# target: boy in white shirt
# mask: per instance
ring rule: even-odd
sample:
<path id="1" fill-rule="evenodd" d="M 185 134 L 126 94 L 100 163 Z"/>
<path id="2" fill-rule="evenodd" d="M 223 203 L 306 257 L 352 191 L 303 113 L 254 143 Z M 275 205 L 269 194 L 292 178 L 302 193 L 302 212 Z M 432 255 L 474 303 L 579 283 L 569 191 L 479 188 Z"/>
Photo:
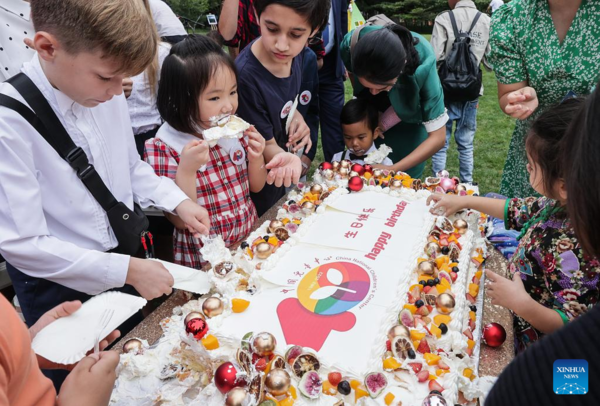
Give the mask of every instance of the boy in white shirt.
<path id="1" fill-rule="evenodd" d="M 31 4 L 32 17 L 36 32 L 32 42 L 38 53 L 22 70 L 42 94 L 76 145 L 80 147 L 114 197 L 132 210 L 135 201 L 143 207 L 152 205 L 176 214 L 197 234 L 207 234 L 209 222 L 206 210 L 190 200 L 170 179 L 157 177 L 151 167 L 140 159 L 135 149 L 126 102 L 122 94 L 123 78 L 141 73 L 156 55 L 158 37 L 151 18 L 140 0 L 37 0 Z M 106 213 L 78 177 L 75 171 L 17 111 L 1 106 L 0 112 L 0 252 L 4 257 L 27 323 L 30 327 L 43 313 L 66 300 L 83 300 L 107 290 L 130 285 L 146 299 L 152 299 L 172 292 L 173 278 L 163 266 L 156 262 L 111 252 L 117 248 L 118 243 Z M 18 91 L 10 83 L 1 83 L 0 93 L 28 105 Z"/>
<path id="2" fill-rule="evenodd" d="M 377 137 L 381 136 L 382 132 L 379 126 L 379 114 L 376 108 L 365 99 L 352 99 L 345 104 L 342 110 L 340 119 L 342 126 L 343 137 L 346 149 L 334 155 L 332 161 L 350 160 L 354 163 L 365 164 L 364 160 L 368 154 L 377 150 L 374 141 Z M 390 158 L 386 157 L 382 161 L 376 163 L 383 165 L 394 165 Z"/>

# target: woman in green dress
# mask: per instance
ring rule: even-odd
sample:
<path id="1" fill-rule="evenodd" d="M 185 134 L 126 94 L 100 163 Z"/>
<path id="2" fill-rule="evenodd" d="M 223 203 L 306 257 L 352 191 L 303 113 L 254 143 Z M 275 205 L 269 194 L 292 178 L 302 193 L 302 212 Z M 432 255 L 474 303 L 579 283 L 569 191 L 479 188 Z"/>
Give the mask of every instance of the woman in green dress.
<path id="1" fill-rule="evenodd" d="M 406 172 L 414 178 L 420 178 L 427 160 L 445 144 L 445 125 L 448 119 L 444 105 L 443 92 L 436 68 L 436 60 L 432 47 L 425 38 L 398 25 L 392 24 L 385 27 L 377 26 L 367 26 L 361 29 L 358 40 L 355 45 L 351 47 L 353 31 L 347 34 L 341 45 L 341 56 L 350 76 L 355 96 L 371 98 L 386 118 L 393 116 L 391 127 L 384 132 L 385 140 L 379 139 L 375 141 L 377 145 L 384 143 L 392 148 L 391 160 L 396 163 L 389 169 Z"/>
<path id="2" fill-rule="evenodd" d="M 524 197 L 536 195 L 529 183 L 524 138 L 531 122 L 546 108 L 561 101 L 571 92 L 577 95 L 588 95 L 600 76 L 600 0 L 513 0 L 493 13 L 490 37 L 491 51 L 489 59 L 494 68 L 498 83 L 498 96 L 501 109 L 508 115 L 517 119 L 504 169 L 500 193 L 509 197 Z"/>

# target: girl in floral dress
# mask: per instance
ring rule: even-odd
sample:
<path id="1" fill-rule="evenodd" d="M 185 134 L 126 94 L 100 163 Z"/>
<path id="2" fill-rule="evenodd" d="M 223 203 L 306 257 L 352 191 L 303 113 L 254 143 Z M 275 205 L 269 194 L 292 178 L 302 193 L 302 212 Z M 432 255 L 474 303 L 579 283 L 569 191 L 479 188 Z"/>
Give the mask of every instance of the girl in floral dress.
<path id="1" fill-rule="evenodd" d="M 597 259 L 589 257 L 583 252 L 572 227 L 566 209 L 567 194 L 561 162 L 560 141 L 581 104 L 581 99 L 571 99 L 549 109 L 534 121 L 526 139 L 527 168 L 531 187 L 543 197 L 516 198 L 505 200 L 480 197 L 434 194 L 427 202 L 435 202 L 431 212 L 441 212 L 450 215 L 467 207 L 500 218 L 504 218 L 506 227 L 520 231 L 520 243 L 509 264 L 511 279 L 504 278 L 490 271 L 486 272 L 487 279 L 486 294 L 490 296 L 493 304 L 506 307 L 512 311 L 514 316 L 515 352 L 520 352 L 544 335 L 552 332 L 584 313 L 598 301 L 599 291 L 600 264 Z"/>
<path id="2" fill-rule="evenodd" d="M 173 47 L 162 68 L 157 101 L 158 109 L 165 122 L 158 131 L 156 137 L 146 141 L 144 158 L 160 176 L 172 178 L 185 193 L 208 210 L 211 224 L 210 236 L 221 235 L 227 246 L 237 243 L 248 235 L 257 219 L 256 209 L 250 198 L 250 191 L 257 192 L 264 187 L 267 177 L 263 152 L 265 148 L 265 140 L 252 126 L 241 139 L 221 139 L 213 148 L 203 139 L 202 132 L 213 125 L 214 118 L 234 114 L 238 106 L 237 85 L 237 73 L 233 61 L 213 40 L 202 36 L 190 36 Z M 174 261 L 179 264 L 198 269 L 205 264 L 198 249 L 203 245 L 177 216 L 166 213 L 167 218 L 175 225 L 174 238 Z"/>
<path id="3" fill-rule="evenodd" d="M 500 193 L 509 197 L 527 197 L 535 194 L 529 183 L 529 177 L 526 170 L 525 136 L 533 120 L 548 107 L 560 102 L 570 91 L 580 96 L 589 94 L 600 77 L 600 2 L 585 0 L 512 0 L 493 13 L 490 35 L 491 52 L 489 58 L 497 77 L 500 107 L 507 115 L 518 119 L 512 137 L 503 173 Z"/>

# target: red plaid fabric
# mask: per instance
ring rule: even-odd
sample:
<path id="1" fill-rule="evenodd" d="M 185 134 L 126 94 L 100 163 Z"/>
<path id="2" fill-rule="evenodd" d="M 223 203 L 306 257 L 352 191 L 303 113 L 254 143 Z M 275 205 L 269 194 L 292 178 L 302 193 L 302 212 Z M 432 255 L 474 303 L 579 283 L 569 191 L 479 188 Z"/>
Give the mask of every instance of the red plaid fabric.
<path id="1" fill-rule="evenodd" d="M 225 45 L 232 47 L 239 47 L 240 52 L 255 39 L 261 35 L 260 28 L 256 15 L 254 5 L 254 0 L 239 0 L 237 31 L 235 35 L 230 41 L 225 41 Z M 323 40 L 316 35 L 309 43 L 309 47 L 314 51 L 318 59 L 325 57 L 325 50 Z"/>
<path id="2" fill-rule="evenodd" d="M 207 209 L 211 220 L 210 237 L 221 235 L 227 246 L 237 243 L 247 237 L 258 217 L 255 207 L 250 198 L 249 179 L 246 160 L 246 164 L 238 166 L 232 162 L 230 156 L 224 149 L 217 145 L 210 149 L 210 160 L 205 170 L 197 172 L 196 184 L 197 188 L 197 203 Z M 179 154 L 168 145 L 158 138 L 154 138 L 146 141 L 144 158 L 154 169 L 157 175 L 174 179 L 180 160 Z M 199 251 L 203 244 L 188 231 L 175 229 L 174 234 L 174 262 L 185 266 L 200 269 L 205 263 Z M 247 142 L 245 137 L 241 139 L 243 148 L 247 151 Z"/>

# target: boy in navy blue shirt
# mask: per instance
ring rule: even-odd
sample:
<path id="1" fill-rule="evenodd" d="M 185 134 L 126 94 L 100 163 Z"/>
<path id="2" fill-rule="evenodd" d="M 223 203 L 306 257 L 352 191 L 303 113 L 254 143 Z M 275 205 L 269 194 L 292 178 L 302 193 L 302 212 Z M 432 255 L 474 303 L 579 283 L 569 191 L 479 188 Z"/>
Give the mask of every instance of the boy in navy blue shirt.
<path id="1" fill-rule="evenodd" d="M 327 20 L 330 6 L 330 0 L 256 0 L 254 5 L 258 16 L 262 35 L 242 51 L 236 60 L 236 65 L 239 71 L 238 85 L 240 101 L 238 111 L 239 116 L 254 125 L 269 143 L 275 143 L 285 150 L 311 152 L 311 131 L 304 118 L 295 108 L 307 99 L 307 93 L 301 92 L 304 50 L 309 40 Z M 251 195 L 260 216 L 274 205 L 285 193 L 285 188 L 266 185 L 261 192 Z M 289 119 L 289 131 L 285 128 Z M 309 158 L 303 156 L 303 163 Z"/>

